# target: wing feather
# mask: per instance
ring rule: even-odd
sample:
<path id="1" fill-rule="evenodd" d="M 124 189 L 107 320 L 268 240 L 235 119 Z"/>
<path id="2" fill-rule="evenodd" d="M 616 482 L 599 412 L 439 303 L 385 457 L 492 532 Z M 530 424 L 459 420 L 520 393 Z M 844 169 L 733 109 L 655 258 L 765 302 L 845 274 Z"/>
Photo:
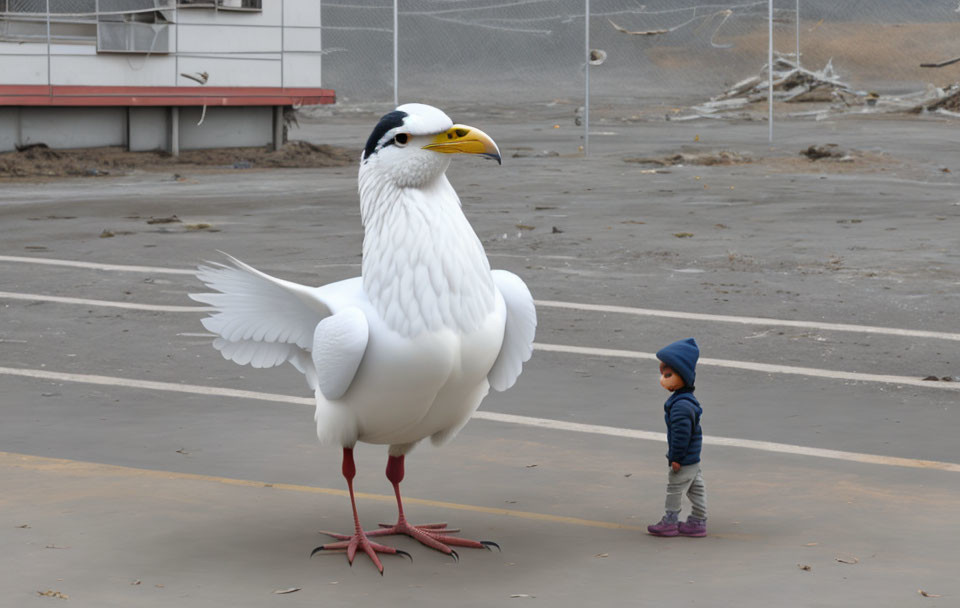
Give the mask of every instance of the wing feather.
<path id="1" fill-rule="evenodd" d="M 331 314 L 329 306 L 319 294 L 319 290 L 270 276 L 228 255 L 231 265 L 211 263 L 199 267 L 196 276 L 214 292 L 190 294 L 191 299 L 213 306 L 216 311 L 201 321 L 205 328 L 218 336 L 212 344 L 227 360 L 257 368 L 275 367 L 289 361 L 306 375 L 312 388 L 316 388 L 316 374 L 311 370 L 304 369 L 304 363 L 309 362 L 315 328 Z"/>
<path id="2" fill-rule="evenodd" d="M 503 343 L 499 354 L 487 378 L 491 387 L 498 391 L 505 391 L 514 384 L 522 371 L 523 363 L 529 360 L 532 354 L 537 321 L 536 310 L 532 296 L 526 285 L 516 274 L 503 270 L 492 270 L 495 285 L 504 298 L 507 315 Z"/>
<path id="3" fill-rule="evenodd" d="M 318 380 L 318 387 L 327 400 L 339 400 L 349 389 L 366 350 L 369 336 L 369 325 L 366 317 L 360 309 L 355 307 L 348 307 L 321 321 L 315 330 L 312 357 Z"/>

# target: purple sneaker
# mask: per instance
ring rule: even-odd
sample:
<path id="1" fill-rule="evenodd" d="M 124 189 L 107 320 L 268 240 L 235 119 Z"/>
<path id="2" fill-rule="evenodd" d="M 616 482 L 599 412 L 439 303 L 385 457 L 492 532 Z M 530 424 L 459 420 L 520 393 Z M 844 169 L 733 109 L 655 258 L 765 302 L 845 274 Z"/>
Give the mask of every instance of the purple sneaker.
<path id="1" fill-rule="evenodd" d="M 678 524 L 677 529 L 679 535 L 690 537 L 705 537 L 707 534 L 705 520 L 697 519 L 692 517 L 688 517 L 687 521 Z"/>
<path id="2" fill-rule="evenodd" d="M 652 535 L 662 537 L 671 537 L 679 535 L 679 527 L 677 522 L 675 519 L 671 521 L 665 515 L 659 523 L 647 526 L 648 532 Z"/>

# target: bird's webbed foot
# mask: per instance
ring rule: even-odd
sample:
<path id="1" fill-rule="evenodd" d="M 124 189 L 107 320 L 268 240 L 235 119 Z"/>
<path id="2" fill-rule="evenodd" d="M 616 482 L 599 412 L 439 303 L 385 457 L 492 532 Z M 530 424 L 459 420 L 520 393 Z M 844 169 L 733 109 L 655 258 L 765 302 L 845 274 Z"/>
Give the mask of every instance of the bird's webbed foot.
<path id="1" fill-rule="evenodd" d="M 402 534 L 408 536 L 429 547 L 451 556 L 458 561 L 459 556 L 452 546 L 474 548 L 481 548 L 490 550 L 492 546 L 500 549 L 499 545 L 491 541 L 476 541 L 451 535 L 461 531 L 458 529 L 448 528 L 446 523 L 436 523 L 420 525 L 411 525 L 402 517 L 396 524 L 380 524 L 381 529 L 368 532 L 368 536 L 373 537 Z"/>
<path id="2" fill-rule="evenodd" d="M 311 559 L 317 553 L 323 551 L 346 552 L 348 562 L 352 565 L 358 549 L 362 549 L 366 553 L 377 568 L 381 575 L 383 574 L 383 566 L 377 554 L 400 555 L 406 557 L 412 561 L 412 556 L 405 551 L 388 546 L 372 542 L 368 539 L 369 535 L 362 530 L 357 530 L 352 536 L 324 531 L 320 532 L 338 540 L 338 542 L 329 543 L 316 547 L 310 554 Z"/>

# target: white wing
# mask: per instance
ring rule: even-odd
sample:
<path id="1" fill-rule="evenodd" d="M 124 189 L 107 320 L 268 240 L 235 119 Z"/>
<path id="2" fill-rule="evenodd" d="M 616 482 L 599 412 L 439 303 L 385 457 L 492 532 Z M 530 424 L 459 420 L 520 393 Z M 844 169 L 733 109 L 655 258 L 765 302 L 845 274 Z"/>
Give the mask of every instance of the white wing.
<path id="1" fill-rule="evenodd" d="M 318 387 L 326 399 L 333 400 L 341 398 L 348 390 L 364 355 L 369 337 L 369 326 L 365 315 L 359 308 L 350 307 L 322 320 L 316 328 L 313 344 L 312 357 L 318 380 Z"/>
<path id="2" fill-rule="evenodd" d="M 495 285 L 504 298 L 507 313 L 504 337 L 500 352 L 487 378 L 491 387 L 498 391 L 505 391 L 513 385 L 522 371 L 522 364 L 531 357 L 535 332 L 537 323 L 536 312 L 532 296 L 524 282 L 516 275 L 504 270 L 492 270 Z"/>
<path id="3" fill-rule="evenodd" d="M 330 315 L 330 308 L 315 289 L 273 277 L 255 269 L 228 255 L 233 266 L 215 263 L 210 266 L 200 266 L 196 276 L 210 288 L 220 293 L 189 294 L 192 299 L 213 306 L 216 310 L 212 315 L 202 320 L 204 327 L 219 336 L 212 344 L 226 359 L 260 368 L 278 366 L 288 361 L 303 372 L 312 388 L 316 388 L 317 379 L 307 354 L 311 349 L 315 330 L 322 320 Z"/>

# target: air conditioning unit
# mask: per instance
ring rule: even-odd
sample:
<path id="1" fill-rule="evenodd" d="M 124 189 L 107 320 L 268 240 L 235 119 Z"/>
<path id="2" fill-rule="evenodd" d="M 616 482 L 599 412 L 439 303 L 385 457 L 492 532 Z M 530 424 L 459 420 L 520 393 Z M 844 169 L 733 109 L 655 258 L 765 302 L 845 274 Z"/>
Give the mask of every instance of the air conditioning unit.
<path id="1" fill-rule="evenodd" d="M 217 0 L 218 10 L 239 11 L 248 11 L 257 12 L 262 11 L 262 0 Z"/>

